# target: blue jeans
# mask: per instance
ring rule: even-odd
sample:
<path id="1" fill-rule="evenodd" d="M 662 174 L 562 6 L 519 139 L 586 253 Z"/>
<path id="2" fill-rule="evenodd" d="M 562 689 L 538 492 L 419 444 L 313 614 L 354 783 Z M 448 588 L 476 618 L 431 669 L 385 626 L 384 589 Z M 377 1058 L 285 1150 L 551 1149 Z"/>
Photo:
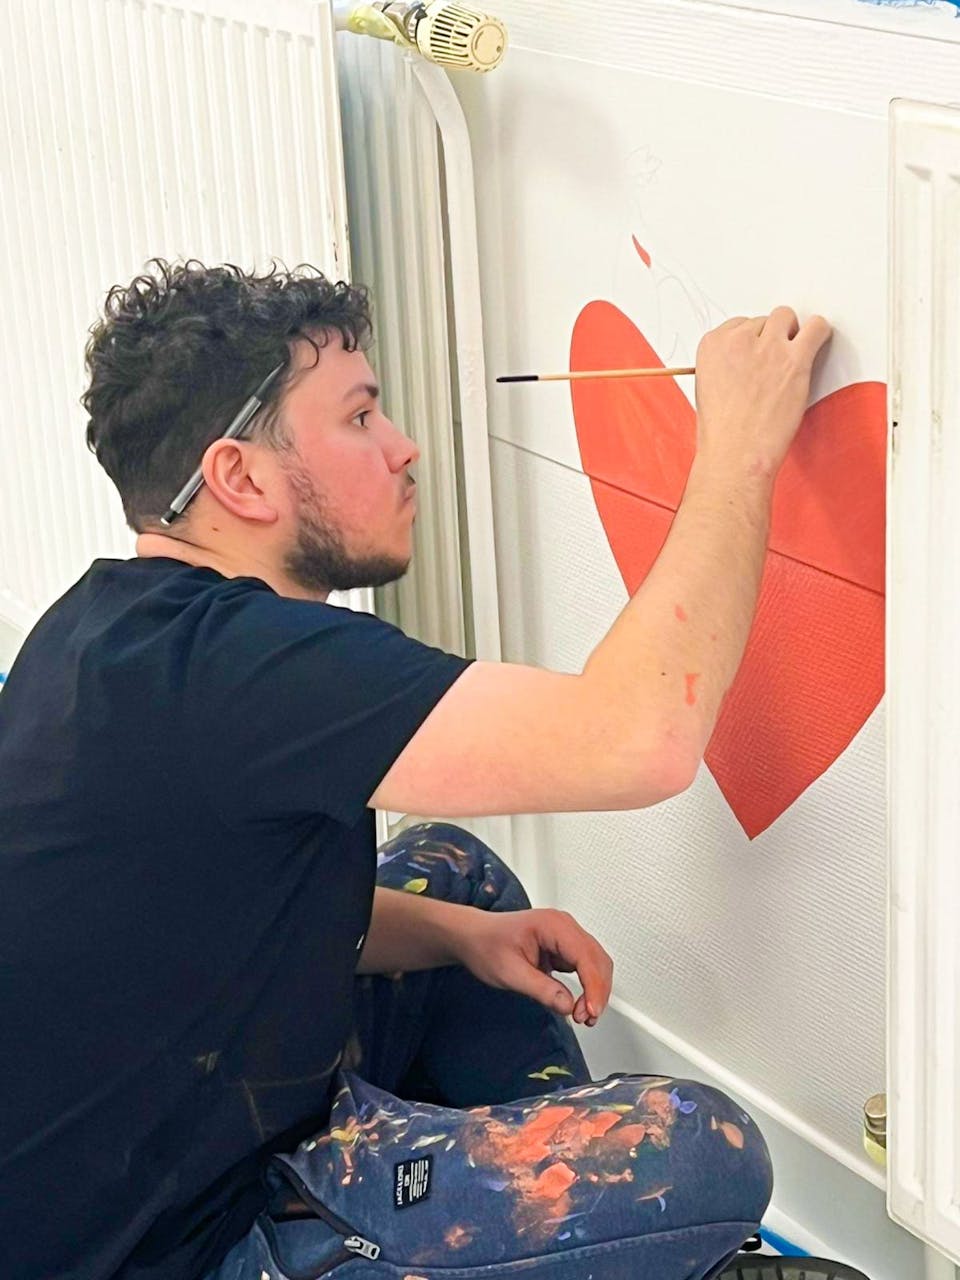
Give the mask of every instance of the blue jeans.
<path id="1" fill-rule="evenodd" d="M 619 1075 L 593 1082 L 569 1023 L 527 997 L 486 987 L 460 966 L 392 976 L 360 977 L 355 982 L 355 1027 L 336 1084 L 329 1124 L 294 1152 L 275 1158 L 267 1175 L 270 1207 L 207 1280 L 410 1280 L 705 1280 L 718 1274 L 759 1224 L 773 1187 L 767 1147 L 755 1125 L 727 1095 L 698 1083 L 659 1076 Z M 531 905 L 518 879 L 478 838 L 449 823 L 429 823 L 408 829 L 382 848 L 377 884 L 489 910 L 521 910 Z"/>

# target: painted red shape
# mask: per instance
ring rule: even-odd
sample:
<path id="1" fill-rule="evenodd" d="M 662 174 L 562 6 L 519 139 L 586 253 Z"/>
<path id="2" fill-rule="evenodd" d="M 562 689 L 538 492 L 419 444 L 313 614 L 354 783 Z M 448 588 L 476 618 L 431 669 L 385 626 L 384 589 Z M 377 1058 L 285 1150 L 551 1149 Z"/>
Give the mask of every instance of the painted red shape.
<path id="1" fill-rule="evenodd" d="M 651 264 L 651 258 L 649 253 L 640 245 L 635 236 L 632 237 L 633 244 L 638 254 L 648 268 Z"/>
<path id="2" fill-rule="evenodd" d="M 810 408 L 778 481 L 769 553 L 754 627 L 738 676 L 727 697 L 705 760 L 742 827 L 751 838 L 767 828 L 844 751 L 879 701 L 883 691 L 883 599 L 886 396 L 882 382 L 846 386 Z M 680 498 L 695 448 L 695 412 L 673 379 L 570 383 L 583 470 L 589 475 L 601 520 L 628 591 L 634 593 L 659 553 Z M 662 367 L 663 362 L 628 317 L 607 302 L 591 302 L 578 316 L 571 343 L 570 371 L 594 367 Z"/>

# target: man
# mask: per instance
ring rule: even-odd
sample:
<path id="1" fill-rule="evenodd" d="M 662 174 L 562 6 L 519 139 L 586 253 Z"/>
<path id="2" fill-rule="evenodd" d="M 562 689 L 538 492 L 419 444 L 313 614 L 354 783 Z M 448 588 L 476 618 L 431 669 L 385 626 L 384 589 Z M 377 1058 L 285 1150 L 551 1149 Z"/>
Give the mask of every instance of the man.
<path id="1" fill-rule="evenodd" d="M 0 701 L 0 1013 L 5 1037 L 0 1148 L 0 1272 L 26 1280 L 193 1280 L 348 1272 L 432 1277 L 451 1267 L 539 1268 L 536 1277 L 647 1275 L 670 1280 L 716 1275 L 758 1223 L 771 1191 L 768 1156 L 758 1131 L 725 1095 L 692 1083 L 628 1075 L 593 1084 L 567 1020 L 594 1026 L 610 997 L 612 964 L 602 947 L 564 912 L 530 910 L 521 886 L 491 850 L 457 827 L 434 822 L 402 834 L 375 868 L 374 808 L 454 816 L 643 807 L 679 793 L 691 782 L 744 648 L 763 566 L 773 483 L 806 406 L 812 363 L 831 332 L 819 316 L 800 326 L 791 310 L 726 322 L 697 351 L 699 443 L 683 502 L 657 564 L 578 675 L 464 659 L 421 645 L 380 620 L 326 604 L 329 591 L 390 582 L 410 564 L 418 447 L 385 417 L 364 348 L 371 336 L 366 292 L 306 271 L 264 275 L 160 261 L 126 287 L 114 287 L 88 345 L 88 442 L 118 488 L 138 546 L 132 561 L 97 561 L 28 636 Z M 583 991 L 574 998 L 552 972 L 576 972 Z"/>

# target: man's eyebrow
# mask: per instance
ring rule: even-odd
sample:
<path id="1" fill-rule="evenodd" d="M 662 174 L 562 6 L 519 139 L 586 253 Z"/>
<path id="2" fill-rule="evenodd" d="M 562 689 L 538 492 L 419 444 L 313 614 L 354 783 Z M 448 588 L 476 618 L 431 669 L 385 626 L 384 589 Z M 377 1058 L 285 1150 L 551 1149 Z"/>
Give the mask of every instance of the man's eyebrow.
<path id="1" fill-rule="evenodd" d="M 366 393 L 370 398 L 375 399 L 379 398 L 380 390 L 377 384 L 373 383 L 363 383 L 353 386 L 343 397 L 344 401 L 348 401 L 361 392 Z"/>

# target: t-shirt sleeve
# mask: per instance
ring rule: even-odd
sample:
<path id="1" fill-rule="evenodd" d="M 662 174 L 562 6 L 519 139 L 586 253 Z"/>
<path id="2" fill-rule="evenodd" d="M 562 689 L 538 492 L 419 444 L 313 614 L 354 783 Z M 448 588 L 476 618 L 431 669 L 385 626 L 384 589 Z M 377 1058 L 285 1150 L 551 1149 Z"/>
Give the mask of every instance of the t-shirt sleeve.
<path id="1" fill-rule="evenodd" d="M 429 714 L 471 661 L 419 642 L 375 616 L 336 606 L 281 597 L 266 589 L 223 592 L 195 635 L 184 691 L 185 738 L 197 756 L 193 764 L 210 800 L 231 820 L 251 821 L 328 815 L 350 827 L 360 819 L 373 792 Z"/>

